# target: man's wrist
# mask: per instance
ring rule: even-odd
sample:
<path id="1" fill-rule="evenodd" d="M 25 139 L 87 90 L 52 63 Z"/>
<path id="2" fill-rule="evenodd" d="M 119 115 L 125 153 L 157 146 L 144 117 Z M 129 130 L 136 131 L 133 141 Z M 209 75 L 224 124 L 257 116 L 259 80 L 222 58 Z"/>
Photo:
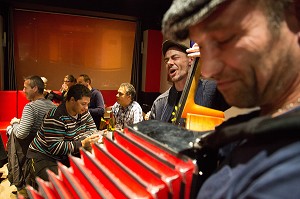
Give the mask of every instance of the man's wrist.
<path id="1" fill-rule="evenodd" d="M 86 148 L 86 144 L 85 140 L 81 140 L 81 144 L 83 148 Z"/>

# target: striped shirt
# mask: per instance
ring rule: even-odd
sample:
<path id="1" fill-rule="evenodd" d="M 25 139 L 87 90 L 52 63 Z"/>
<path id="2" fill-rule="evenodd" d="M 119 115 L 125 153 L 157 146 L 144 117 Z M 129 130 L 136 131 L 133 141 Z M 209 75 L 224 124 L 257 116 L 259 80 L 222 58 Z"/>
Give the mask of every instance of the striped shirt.
<path id="1" fill-rule="evenodd" d="M 120 125 L 123 129 L 126 125 L 129 125 L 137 123 L 142 121 L 143 119 L 142 109 L 140 105 L 135 101 L 133 101 L 130 105 L 125 108 L 124 108 L 119 104 L 116 102 L 112 107 L 112 112 L 114 115 L 116 121 L 116 125 Z"/>
<path id="2" fill-rule="evenodd" d="M 13 124 L 13 128 L 12 132 L 16 135 L 16 137 L 20 139 L 24 139 L 28 137 L 29 134 L 31 134 L 30 138 L 31 137 L 35 136 L 36 133 L 40 127 L 42 123 L 44 117 L 47 112 L 52 108 L 56 107 L 50 100 L 46 99 L 42 98 L 44 99 L 40 99 L 27 103 L 24 108 L 22 114 L 20 121 L 20 123 Z"/>
<path id="3" fill-rule="evenodd" d="M 59 160 L 63 160 L 67 158 L 69 154 L 74 154 L 78 153 L 81 146 L 81 141 L 87 137 L 93 134 L 96 129 L 96 127 L 92 117 L 88 111 L 82 114 L 78 114 L 77 119 L 71 116 L 67 113 L 65 102 L 57 107 L 49 111 L 44 120 L 41 127 L 36 136 L 31 143 L 28 150 L 27 157 L 30 158 L 36 158 L 47 157 L 51 159 Z"/>

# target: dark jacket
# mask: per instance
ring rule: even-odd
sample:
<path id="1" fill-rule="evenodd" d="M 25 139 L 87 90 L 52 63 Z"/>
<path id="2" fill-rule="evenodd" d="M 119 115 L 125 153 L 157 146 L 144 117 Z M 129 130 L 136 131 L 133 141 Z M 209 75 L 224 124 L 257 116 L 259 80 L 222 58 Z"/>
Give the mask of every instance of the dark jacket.
<path id="1" fill-rule="evenodd" d="M 98 130 L 100 126 L 100 124 L 101 119 L 104 115 L 105 108 L 104 101 L 103 97 L 101 93 L 98 89 L 93 88 L 91 91 L 92 91 L 92 93 L 89 106 L 88 108 L 90 113 L 93 118 L 94 121 L 97 128 Z"/>
<path id="2" fill-rule="evenodd" d="M 218 110 L 224 111 L 230 107 L 226 102 L 221 94 L 217 89 L 215 81 L 211 80 L 204 80 L 200 79 L 198 83 L 197 90 L 195 96 L 195 103 L 199 105 Z M 177 105 L 178 98 L 182 97 L 181 96 L 181 92 L 176 91 L 174 84 L 172 87 L 158 97 L 154 102 L 151 109 L 150 118 L 151 119 L 161 120 L 166 122 L 170 121 L 170 118 L 174 109 L 174 106 Z"/>
<path id="3" fill-rule="evenodd" d="M 300 181 L 300 169 L 299 165 L 300 161 L 300 127 L 299 123 L 300 113 L 300 107 L 283 115 L 273 118 L 269 116 L 258 117 L 258 112 L 251 113 L 246 115 L 233 118 L 216 128 L 216 132 L 208 136 L 202 141 L 204 145 L 213 148 L 221 147 L 220 152 L 220 158 L 221 163 L 216 173 L 210 176 L 203 185 L 198 195 L 198 198 L 207 198 L 211 199 L 224 198 L 300 198 L 300 191 L 299 187 Z M 232 150 L 223 150 L 229 147 Z"/>
<path id="4" fill-rule="evenodd" d="M 33 139 L 35 135 L 36 134 L 29 134 L 26 139 L 18 139 L 15 135 L 14 133 L 11 133 L 8 140 L 7 147 L 11 150 L 8 150 L 8 180 L 10 181 L 11 185 L 15 185 L 17 188 L 21 188 L 30 182 L 30 173 L 29 171 L 30 167 L 28 167 L 28 160 L 26 157 L 27 150 L 30 143 Z"/>

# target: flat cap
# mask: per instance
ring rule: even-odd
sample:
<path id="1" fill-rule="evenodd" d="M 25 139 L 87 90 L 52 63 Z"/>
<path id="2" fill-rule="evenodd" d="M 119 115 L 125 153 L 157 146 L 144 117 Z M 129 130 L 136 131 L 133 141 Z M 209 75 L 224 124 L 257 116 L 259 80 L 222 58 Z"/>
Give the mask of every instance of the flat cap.
<path id="1" fill-rule="evenodd" d="M 164 57 L 168 49 L 175 46 L 176 47 L 181 51 L 187 54 L 186 49 L 187 51 L 188 47 L 180 43 L 170 40 L 167 40 L 163 42 L 162 47 L 162 52 Z"/>
<path id="2" fill-rule="evenodd" d="M 189 26 L 194 25 L 200 22 L 210 15 L 213 11 L 217 9 L 219 5 L 230 0 L 174 0 L 170 7 L 164 15 L 162 23 L 162 32 L 166 38 L 176 40 L 182 40 L 188 38 L 188 30 Z"/>

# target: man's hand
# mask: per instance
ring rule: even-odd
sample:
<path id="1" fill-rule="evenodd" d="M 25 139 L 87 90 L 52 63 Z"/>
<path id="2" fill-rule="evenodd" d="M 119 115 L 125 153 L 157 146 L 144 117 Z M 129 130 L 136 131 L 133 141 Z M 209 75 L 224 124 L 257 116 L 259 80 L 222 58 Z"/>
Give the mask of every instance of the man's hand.
<path id="1" fill-rule="evenodd" d="M 145 120 L 149 120 L 150 115 L 151 111 L 149 111 L 145 114 L 144 119 Z"/>
<path id="2" fill-rule="evenodd" d="M 60 91 L 63 92 L 68 90 L 68 88 L 67 84 L 63 83 L 61 87 Z"/>
<path id="3" fill-rule="evenodd" d="M 19 123 L 20 121 L 21 120 L 15 117 L 10 121 L 10 125 L 12 125 L 16 123 Z"/>
<path id="4" fill-rule="evenodd" d="M 91 151 L 92 147 L 91 149 L 91 143 L 99 142 L 98 141 L 100 137 L 99 138 L 99 134 L 92 134 L 92 135 L 88 137 L 81 141 L 82 147 L 85 149 L 89 151 Z"/>
<path id="5" fill-rule="evenodd" d="M 190 48 L 185 51 L 187 52 L 189 57 L 200 57 L 200 49 L 197 43 L 193 43 L 195 44 Z"/>

